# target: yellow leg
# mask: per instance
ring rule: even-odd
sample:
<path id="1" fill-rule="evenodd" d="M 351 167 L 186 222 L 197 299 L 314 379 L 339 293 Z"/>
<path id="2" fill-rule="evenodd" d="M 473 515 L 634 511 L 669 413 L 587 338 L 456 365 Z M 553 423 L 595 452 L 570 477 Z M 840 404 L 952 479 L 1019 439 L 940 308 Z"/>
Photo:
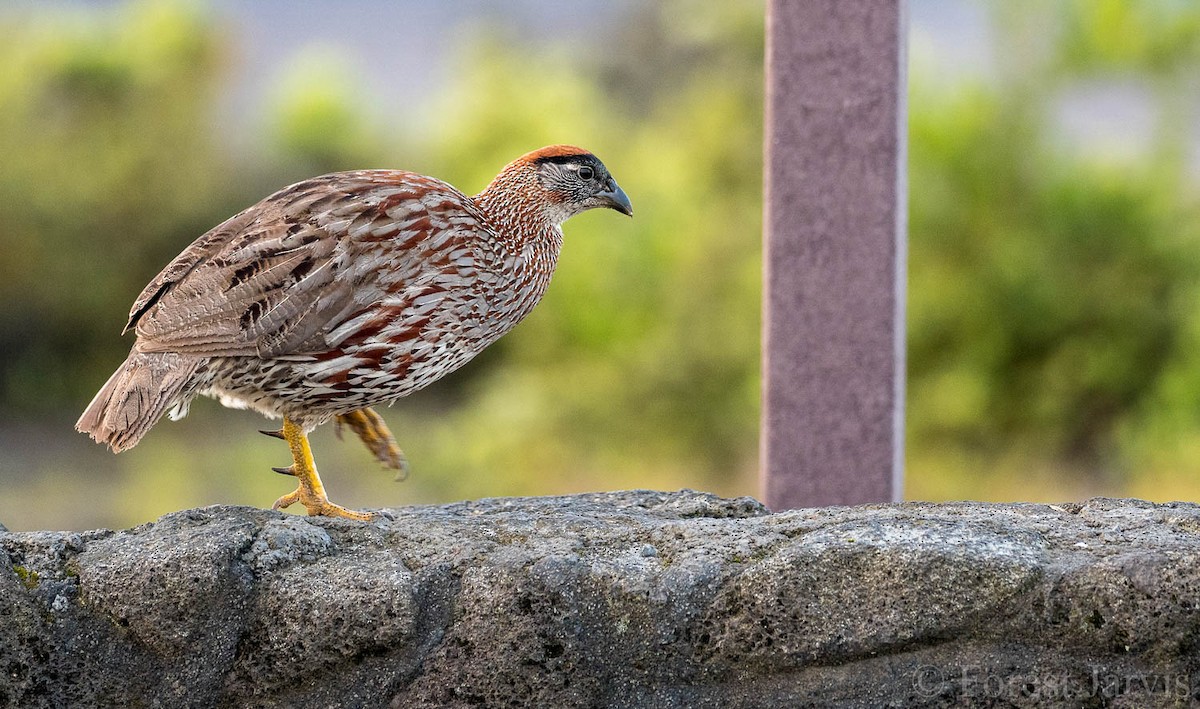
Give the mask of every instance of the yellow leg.
<path id="1" fill-rule="evenodd" d="M 284 418 L 281 434 L 283 439 L 289 444 L 293 458 L 293 465 L 288 468 L 276 468 L 275 471 L 292 475 L 298 478 L 298 486 L 296 490 L 279 498 L 273 505 L 272 509 L 278 510 L 299 502 L 304 505 L 309 515 L 319 515 L 341 517 L 365 521 L 373 519 L 373 514 L 351 510 L 330 502 L 319 477 L 307 438 L 303 430 L 289 419 Z"/>
<path id="2" fill-rule="evenodd" d="M 339 438 L 342 424 L 348 426 L 363 442 L 382 464 L 398 471 L 396 479 L 401 480 L 407 478 L 409 470 L 407 458 L 399 447 L 382 417 L 371 408 L 365 408 L 337 416 L 336 421 Z"/>

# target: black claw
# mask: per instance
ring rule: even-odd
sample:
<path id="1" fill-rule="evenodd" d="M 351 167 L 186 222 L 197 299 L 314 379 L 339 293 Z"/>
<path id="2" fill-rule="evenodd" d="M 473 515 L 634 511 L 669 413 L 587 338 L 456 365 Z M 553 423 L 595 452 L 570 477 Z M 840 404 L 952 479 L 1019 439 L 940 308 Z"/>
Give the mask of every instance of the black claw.
<path id="1" fill-rule="evenodd" d="M 264 435 L 282 440 L 286 440 L 282 432 L 283 431 L 276 431 L 260 430 L 259 432 Z"/>
<path id="2" fill-rule="evenodd" d="M 277 473 L 285 475 L 295 475 L 292 465 L 288 467 L 272 467 L 272 470 Z"/>
<path id="3" fill-rule="evenodd" d="M 396 468 L 397 472 L 394 478 L 394 482 L 403 482 L 409 477 L 410 469 L 407 459 L 402 457 L 398 467 Z"/>

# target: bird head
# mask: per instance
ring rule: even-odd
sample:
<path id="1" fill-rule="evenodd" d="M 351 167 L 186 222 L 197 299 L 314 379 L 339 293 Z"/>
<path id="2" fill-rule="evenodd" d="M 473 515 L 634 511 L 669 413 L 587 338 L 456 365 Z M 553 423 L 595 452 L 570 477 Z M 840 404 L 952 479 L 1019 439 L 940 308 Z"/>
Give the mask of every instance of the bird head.
<path id="1" fill-rule="evenodd" d="M 630 200 L 600 160 L 584 149 L 567 145 L 552 145 L 527 154 L 511 163 L 484 192 L 498 197 L 511 188 L 518 188 L 527 195 L 530 189 L 538 195 L 537 203 L 542 207 L 546 220 L 556 226 L 573 216 L 593 208 L 610 208 L 632 217 L 632 206 Z"/>
<path id="2" fill-rule="evenodd" d="M 536 151 L 524 157 L 536 168 L 538 182 L 546 191 L 548 200 L 558 208 L 553 210 L 561 214 L 560 223 L 570 217 L 592 208 L 610 208 L 632 217 L 632 203 L 601 161 L 589 152 L 578 147 L 563 145 L 553 145 Z"/>

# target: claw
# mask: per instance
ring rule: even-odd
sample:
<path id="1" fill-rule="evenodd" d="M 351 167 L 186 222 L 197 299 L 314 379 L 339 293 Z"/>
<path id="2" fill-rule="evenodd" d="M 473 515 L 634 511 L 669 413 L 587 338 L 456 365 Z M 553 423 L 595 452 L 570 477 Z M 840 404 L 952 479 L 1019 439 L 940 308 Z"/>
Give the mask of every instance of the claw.
<path id="1" fill-rule="evenodd" d="M 290 466 L 286 467 L 273 467 L 271 468 L 274 472 L 285 475 L 296 475 L 295 471 L 294 466 Z"/>
<path id="2" fill-rule="evenodd" d="M 264 435 L 282 440 L 286 440 L 285 436 L 283 435 L 282 431 L 276 431 L 260 430 L 259 432 Z"/>
<path id="3" fill-rule="evenodd" d="M 409 463 L 403 452 L 399 452 L 399 457 L 397 463 L 397 473 L 392 480 L 395 482 L 403 482 L 409 477 L 410 471 Z"/>

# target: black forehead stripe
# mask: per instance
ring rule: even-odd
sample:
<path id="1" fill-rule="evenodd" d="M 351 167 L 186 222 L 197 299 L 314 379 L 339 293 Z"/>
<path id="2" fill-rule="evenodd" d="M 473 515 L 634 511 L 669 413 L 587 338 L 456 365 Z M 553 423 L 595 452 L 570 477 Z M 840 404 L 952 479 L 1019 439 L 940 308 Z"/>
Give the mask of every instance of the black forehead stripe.
<path id="1" fill-rule="evenodd" d="M 576 154 L 544 156 L 537 159 L 534 163 L 539 165 L 544 163 L 565 164 L 575 163 L 586 164 L 596 166 L 600 164 L 599 160 L 593 155 L 588 153 Z"/>

